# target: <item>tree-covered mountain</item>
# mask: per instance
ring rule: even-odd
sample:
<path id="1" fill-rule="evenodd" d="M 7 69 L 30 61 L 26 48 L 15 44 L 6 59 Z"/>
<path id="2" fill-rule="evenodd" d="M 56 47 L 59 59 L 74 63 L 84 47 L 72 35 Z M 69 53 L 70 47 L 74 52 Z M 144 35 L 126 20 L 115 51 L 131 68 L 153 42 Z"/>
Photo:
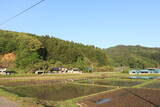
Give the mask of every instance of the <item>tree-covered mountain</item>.
<path id="1" fill-rule="evenodd" d="M 47 36 L 40 36 L 32 34 L 26 33 L 21 33 L 9 31 L 0 30 L 0 66 L 6 66 L 15 68 L 25 69 L 29 70 L 34 69 L 41 67 L 47 68 L 50 66 L 60 66 L 60 65 L 72 67 L 78 67 L 82 69 L 85 67 L 94 66 L 104 66 L 108 65 L 108 59 L 104 51 L 99 48 L 92 46 L 87 46 L 82 44 L 66 41 L 46 35 Z M 4 59 L 3 55 L 10 53 L 11 53 L 16 56 L 15 60 L 6 64 L 7 60 L 2 60 Z"/>
<path id="2" fill-rule="evenodd" d="M 93 46 L 89 46 L 77 43 L 66 41 L 46 35 L 44 36 L 40 36 L 33 34 L 16 32 L 0 30 L 0 66 L 5 66 L 11 69 L 15 69 L 22 70 L 26 71 L 26 72 L 41 68 L 44 69 L 49 69 L 52 67 L 65 66 L 69 68 L 73 67 L 77 67 L 81 69 L 84 69 L 88 67 L 103 67 L 108 69 L 108 65 L 117 67 L 126 66 L 130 67 L 131 68 L 141 68 L 156 67 L 160 65 L 160 48 L 150 48 L 139 46 L 125 46 L 121 45 L 119 46 L 113 47 L 103 50 L 99 48 Z"/>
<path id="3" fill-rule="evenodd" d="M 160 48 L 150 48 L 139 46 L 130 46 L 118 45 L 120 46 L 113 47 L 106 49 L 105 50 L 106 54 L 108 55 L 112 65 L 117 66 L 127 66 L 131 68 L 138 68 L 142 69 L 143 68 L 154 67 L 158 67 L 160 64 Z"/>

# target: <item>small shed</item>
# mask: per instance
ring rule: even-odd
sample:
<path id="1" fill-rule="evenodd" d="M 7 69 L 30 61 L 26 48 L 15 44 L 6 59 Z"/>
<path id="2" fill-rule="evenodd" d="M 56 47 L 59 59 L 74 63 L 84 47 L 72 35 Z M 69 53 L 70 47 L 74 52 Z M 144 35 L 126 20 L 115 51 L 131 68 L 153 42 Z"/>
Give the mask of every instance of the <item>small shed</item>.
<path id="1" fill-rule="evenodd" d="M 55 74 L 60 72 L 62 70 L 59 68 L 53 68 L 49 71 L 47 72 L 50 74 Z"/>
<path id="2" fill-rule="evenodd" d="M 5 67 L 0 67 L 0 72 L 8 71 L 7 70 L 7 68 Z"/>
<path id="3" fill-rule="evenodd" d="M 73 69 L 68 70 L 68 73 L 81 74 L 83 72 L 77 68 L 73 68 Z"/>
<path id="4" fill-rule="evenodd" d="M 7 69 L 8 68 L 2 67 L 0 67 L 0 75 L 6 75 Z"/>
<path id="5" fill-rule="evenodd" d="M 49 71 L 47 72 L 50 74 L 57 74 L 68 73 L 68 69 L 63 67 L 58 67 L 60 68 L 53 68 Z"/>
<path id="6" fill-rule="evenodd" d="M 130 75 L 135 74 L 139 74 L 139 71 L 137 70 L 132 70 L 128 72 L 130 73 L 128 74 L 132 74 Z"/>
<path id="7" fill-rule="evenodd" d="M 7 68 L 4 67 L 3 69 L 1 66 L 0 71 L 0 75 L 9 75 L 17 73 L 14 71 L 7 71 Z"/>
<path id="8" fill-rule="evenodd" d="M 43 75 L 45 73 L 44 70 L 37 70 L 36 69 L 35 74 L 41 75 L 42 74 Z"/>

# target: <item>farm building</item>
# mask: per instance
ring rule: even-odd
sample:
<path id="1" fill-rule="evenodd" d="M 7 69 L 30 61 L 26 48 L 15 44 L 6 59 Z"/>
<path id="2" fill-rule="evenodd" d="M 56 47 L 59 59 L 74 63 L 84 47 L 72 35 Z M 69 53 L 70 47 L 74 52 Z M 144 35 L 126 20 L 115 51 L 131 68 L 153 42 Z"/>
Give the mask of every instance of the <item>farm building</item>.
<path id="1" fill-rule="evenodd" d="M 129 74 L 160 74 L 160 69 L 154 68 L 148 68 L 150 69 L 138 70 L 133 70 L 129 71 Z"/>
<path id="2" fill-rule="evenodd" d="M 68 69 L 66 68 L 61 67 L 59 68 L 53 68 L 49 71 L 47 72 L 50 74 L 58 74 L 56 73 L 60 74 L 67 73 Z"/>
<path id="3" fill-rule="evenodd" d="M 44 70 L 37 70 L 33 73 L 38 74 L 44 74 L 45 73 Z"/>
<path id="4" fill-rule="evenodd" d="M 0 70 L 0 75 L 8 75 L 15 74 L 15 71 L 7 71 L 7 68 L 3 67 L 1 67 Z"/>
<path id="5" fill-rule="evenodd" d="M 150 76 L 130 76 L 129 79 L 156 79 L 158 77 Z"/>
<path id="6" fill-rule="evenodd" d="M 0 69 L 0 74 L 2 75 L 6 75 L 7 69 L 8 68 L 2 67 Z"/>
<path id="7" fill-rule="evenodd" d="M 77 68 L 74 68 L 67 71 L 67 73 L 69 73 L 80 74 L 83 72 L 81 71 Z"/>
<path id="8" fill-rule="evenodd" d="M 81 71 L 77 68 L 69 69 L 61 67 L 62 68 L 52 68 L 49 72 L 48 70 L 48 74 L 61 74 L 72 73 L 76 74 L 74 73 L 82 73 L 82 71 Z"/>
<path id="9" fill-rule="evenodd" d="M 8 71 L 6 70 L 8 69 L 4 67 L 0 67 L 0 72 Z"/>

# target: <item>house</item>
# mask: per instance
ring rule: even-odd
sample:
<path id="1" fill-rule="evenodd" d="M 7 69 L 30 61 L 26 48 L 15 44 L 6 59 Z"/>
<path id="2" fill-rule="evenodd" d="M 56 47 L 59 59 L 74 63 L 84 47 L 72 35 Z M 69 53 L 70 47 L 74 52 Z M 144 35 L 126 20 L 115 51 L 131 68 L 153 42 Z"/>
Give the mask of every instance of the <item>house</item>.
<path id="1" fill-rule="evenodd" d="M 15 71 L 7 71 L 7 68 L 5 67 L 1 67 L 0 70 L 0 75 L 8 75 L 15 74 Z"/>
<path id="2" fill-rule="evenodd" d="M 6 75 L 7 68 L 3 67 L 1 67 L 0 70 L 0 75 Z"/>
<path id="3" fill-rule="evenodd" d="M 148 76 L 130 76 L 129 79 L 156 79 L 158 77 Z"/>
<path id="4" fill-rule="evenodd" d="M 0 72 L 8 71 L 7 70 L 7 68 L 5 67 L 0 67 Z"/>
<path id="5" fill-rule="evenodd" d="M 68 69 L 66 68 L 61 68 L 61 73 L 67 73 Z"/>
<path id="6" fill-rule="evenodd" d="M 129 74 L 133 75 L 136 74 L 160 74 L 160 69 L 156 68 L 147 68 L 149 69 L 139 70 L 133 70 L 129 71 Z"/>
<path id="7" fill-rule="evenodd" d="M 6 71 L 6 74 L 4 75 L 11 75 L 17 73 L 14 71 Z"/>
<path id="8" fill-rule="evenodd" d="M 48 74 L 61 74 L 72 73 L 76 74 L 74 73 L 82 73 L 82 71 L 81 71 L 77 68 L 69 69 L 62 67 L 58 68 L 52 68 L 49 72 L 48 70 Z"/>
<path id="9" fill-rule="evenodd" d="M 74 68 L 67 71 L 69 73 L 77 74 L 81 74 L 83 72 L 81 71 L 77 68 Z"/>
<path id="10" fill-rule="evenodd" d="M 60 68 L 53 68 L 49 71 L 47 72 L 50 74 L 60 74 L 67 73 L 68 69 L 63 67 L 58 67 Z"/>
<path id="11" fill-rule="evenodd" d="M 149 71 L 154 74 L 160 74 L 160 68 L 148 68 Z"/>
<path id="12" fill-rule="evenodd" d="M 37 70 L 33 73 L 40 75 L 41 73 L 43 75 L 45 73 L 44 70 Z"/>

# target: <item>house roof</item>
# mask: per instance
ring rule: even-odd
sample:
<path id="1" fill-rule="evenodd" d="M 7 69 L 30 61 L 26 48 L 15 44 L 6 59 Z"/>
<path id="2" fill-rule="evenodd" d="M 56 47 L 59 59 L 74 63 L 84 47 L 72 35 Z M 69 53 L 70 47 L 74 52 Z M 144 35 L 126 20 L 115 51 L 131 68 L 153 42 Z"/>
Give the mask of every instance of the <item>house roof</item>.
<path id="1" fill-rule="evenodd" d="M 51 71 L 60 71 L 60 68 L 52 68 Z"/>

